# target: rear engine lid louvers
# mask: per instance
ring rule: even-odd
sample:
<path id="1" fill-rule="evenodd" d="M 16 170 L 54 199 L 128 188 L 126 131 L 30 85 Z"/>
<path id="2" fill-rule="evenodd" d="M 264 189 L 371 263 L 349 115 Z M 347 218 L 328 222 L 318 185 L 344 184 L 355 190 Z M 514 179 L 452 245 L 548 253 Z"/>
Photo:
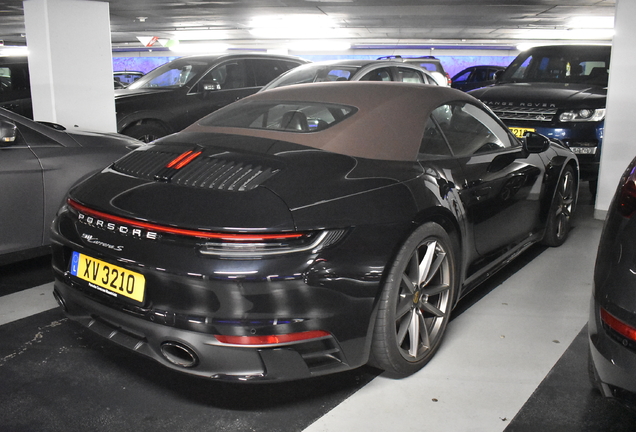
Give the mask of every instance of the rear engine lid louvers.
<path id="1" fill-rule="evenodd" d="M 179 153 L 153 150 L 135 151 L 114 164 L 113 169 L 121 173 L 144 179 L 171 183 L 177 185 L 200 188 L 230 191 L 247 191 L 255 188 L 277 173 L 280 169 L 247 160 L 231 153 L 225 153 L 223 159 L 217 155 L 207 156 L 199 149 Z"/>

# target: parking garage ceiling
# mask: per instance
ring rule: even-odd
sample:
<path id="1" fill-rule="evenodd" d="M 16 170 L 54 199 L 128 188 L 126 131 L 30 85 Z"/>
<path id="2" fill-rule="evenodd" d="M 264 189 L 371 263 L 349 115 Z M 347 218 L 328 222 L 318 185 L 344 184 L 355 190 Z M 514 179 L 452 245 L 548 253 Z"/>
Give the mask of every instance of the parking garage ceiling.
<path id="1" fill-rule="evenodd" d="M 611 42 L 613 19 L 616 0 L 236 0 L 232 1 L 114 0 L 109 2 L 113 49 L 143 49 L 152 39 L 155 48 L 176 43 L 183 45 L 222 42 L 232 48 L 259 49 L 282 49 L 293 43 L 309 44 L 313 41 L 347 42 L 353 48 L 461 47 L 465 48 L 494 47 L 511 48 L 523 43 L 537 43 L 560 41 Z M 5 46 L 26 44 L 22 0 L 0 1 L 0 37 Z"/>

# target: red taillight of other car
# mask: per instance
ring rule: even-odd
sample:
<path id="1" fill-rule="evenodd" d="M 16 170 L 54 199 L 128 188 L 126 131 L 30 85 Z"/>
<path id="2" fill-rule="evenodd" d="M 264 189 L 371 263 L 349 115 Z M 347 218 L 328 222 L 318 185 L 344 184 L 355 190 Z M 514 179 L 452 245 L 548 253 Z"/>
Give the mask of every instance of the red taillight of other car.
<path id="1" fill-rule="evenodd" d="M 618 212 L 629 219 L 632 216 L 636 210 L 636 167 L 633 161 L 623 175 L 620 182 L 620 190 L 618 194 L 616 203 Z"/>
<path id="2" fill-rule="evenodd" d="M 600 308 L 600 315 L 603 322 L 610 328 L 618 333 L 622 336 L 632 341 L 636 341 L 636 329 L 626 324 L 607 312 L 604 308 Z"/>

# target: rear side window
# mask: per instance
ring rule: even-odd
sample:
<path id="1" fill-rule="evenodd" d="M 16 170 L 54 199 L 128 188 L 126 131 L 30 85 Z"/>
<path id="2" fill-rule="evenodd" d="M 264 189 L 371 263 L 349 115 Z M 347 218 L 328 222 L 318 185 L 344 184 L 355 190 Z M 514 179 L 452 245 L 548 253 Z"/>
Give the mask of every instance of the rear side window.
<path id="1" fill-rule="evenodd" d="M 361 77 L 360 81 L 392 81 L 390 70 L 387 68 L 379 68 L 381 69 L 376 69 L 368 73 Z"/>
<path id="2" fill-rule="evenodd" d="M 283 73 L 299 65 L 297 63 L 274 59 L 253 59 L 248 61 L 248 63 L 252 69 L 255 77 L 256 86 L 264 86 Z"/>
<path id="3" fill-rule="evenodd" d="M 205 126 L 230 127 L 253 129 L 264 129 L 305 133 L 323 130 L 350 116 L 357 110 L 353 107 L 333 104 L 293 102 L 248 102 L 236 107 L 230 105 L 226 108 L 215 112 L 203 119 L 200 123 Z"/>
<path id="4" fill-rule="evenodd" d="M 445 138 L 439 128 L 438 124 L 433 120 L 433 116 L 430 116 L 425 127 L 424 134 L 419 151 L 418 160 L 432 156 L 451 156 L 451 153 Z"/>
<path id="5" fill-rule="evenodd" d="M 399 81 L 413 83 L 428 83 L 424 78 L 421 73 L 415 70 L 402 67 L 398 67 L 398 74 L 400 78 Z"/>

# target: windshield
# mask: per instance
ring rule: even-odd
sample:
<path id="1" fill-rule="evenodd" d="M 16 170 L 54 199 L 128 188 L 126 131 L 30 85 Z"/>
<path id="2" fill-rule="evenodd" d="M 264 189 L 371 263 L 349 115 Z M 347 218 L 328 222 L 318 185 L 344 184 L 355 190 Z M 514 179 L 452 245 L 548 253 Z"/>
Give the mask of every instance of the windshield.
<path id="1" fill-rule="evenodd" d="M 312 64 L 307 66 L 301 66 L 290 71 L 283 75 L 266 86 L 267 89 L 281 87 L 296 84 L 337 81 L 349 81 L 355 73 L 360 67 L 351 66 L 321 65 Z"/>
<path id="2" fill-rule="evenodd" d="M 610 52 L 610 47 L 591 46 L 589 47 L 572 47 L 568 49 L 563 47 L 544 49 L 531 50 L 518 56 L 505 71 L 498 82 L 524 82 L 580 83 L 607 86 L 609 72 Z"/>
<path id="3" fill-rule="evenodd" d="M 323 130 L 344 119 L 356 111 L 354 107 L 333 104 L 312 102 L 245 102 L 217 111 L 204 118 L 200 123 L 205 126 L 230 127 L 253 129 L 264 129 L 305 133 Z"/>
<path id="4" fill-rule="evenodd" d="M 130 85 L 127 89 L 154 88 L 176 88 L 181 87 L 191 82 L 194 78 L 202 75 L 210 67 L 210 61 L 198 60 L 194 58 L 188 59 L 178 59 L 161 66 L 153 70 Z"/>

